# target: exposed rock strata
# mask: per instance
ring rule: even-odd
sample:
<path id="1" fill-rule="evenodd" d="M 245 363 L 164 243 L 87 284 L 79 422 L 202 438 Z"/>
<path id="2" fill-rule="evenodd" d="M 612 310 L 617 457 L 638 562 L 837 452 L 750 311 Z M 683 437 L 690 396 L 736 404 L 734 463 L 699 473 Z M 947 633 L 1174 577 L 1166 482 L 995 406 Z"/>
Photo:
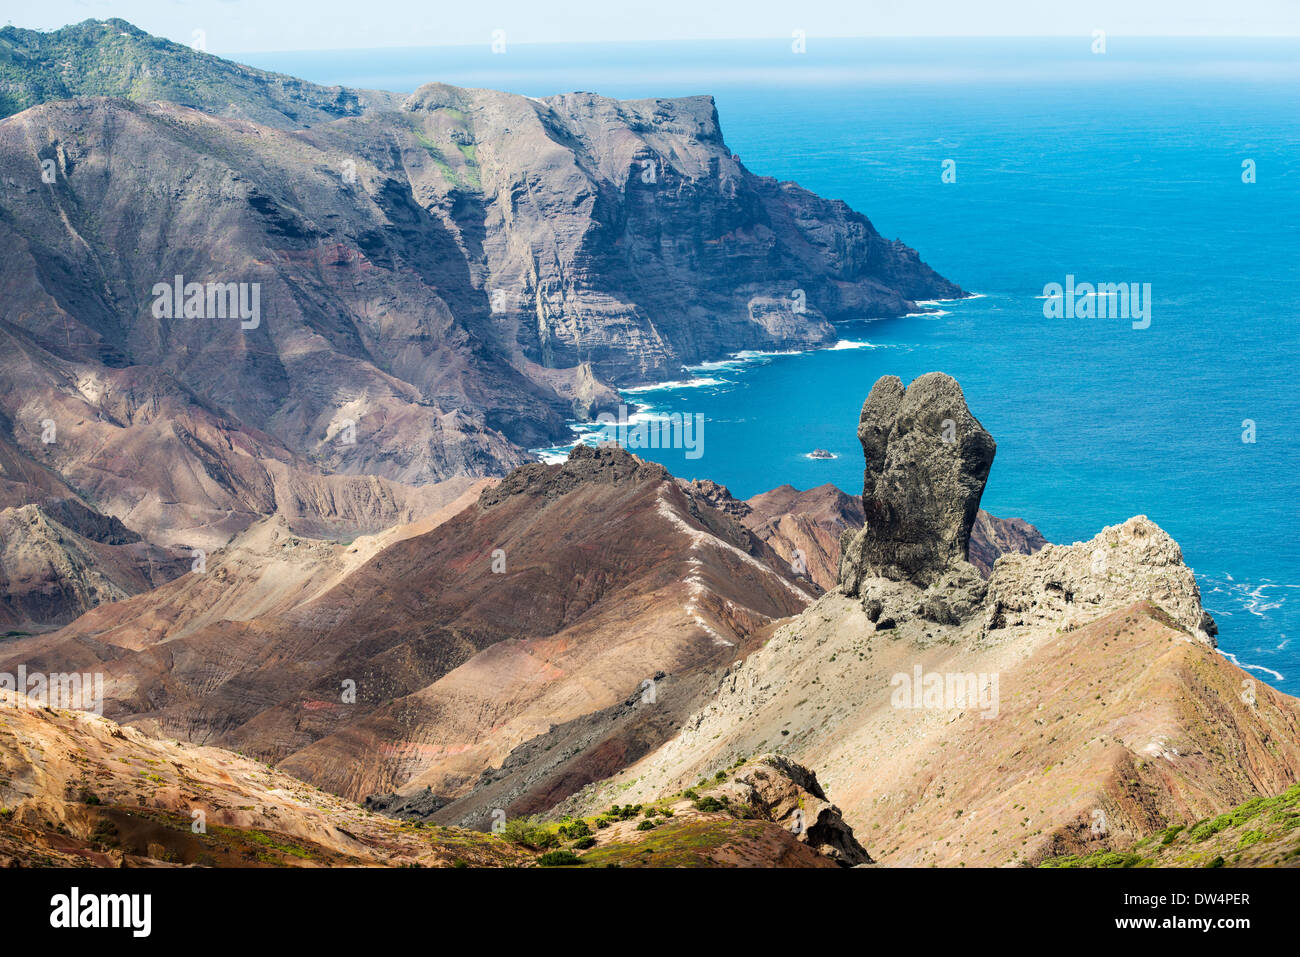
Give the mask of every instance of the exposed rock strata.
<path id="1" fill-rule="evenodd" d="M 249 69 L 146 35 L 116 20 L 42 35 L 5 28 L 0 46 L 10 54 L 0 108 L 29 107 L 0 121 L 0 241 L 9 252 L 0 267 L 6 306 L 0 329 L 0 434 L 150 540 L 215 547 L 274 510 L 296 509 L 301 534 L 347 537 L 416 518 L 414 487 L 455 477 L 501 475 L 528 460 L 524 450 L 567 438 L 567 421 L 616 407 L 614 386 L 673 376 L 682 366 L 743 349 L 810 347 L 835 341 L 834 320 L 915 312 L 917 300 L 957 297 L 964 293 L 847 206 L 746 170 L 725 144 L 711 97 L 617 101 L 582 92 L 537 98 L 431 83 L 406 98 L 320 87 Z M 237 320 L 159 315 L 154 285 L 187 282 L 241 282 L 260 289 L 260 321 L 245 330 Z M 41 422 L 57 424 L 58 443 L 42 444 Z M 45 160 L 55 169 L 53 183 L 40 178 Z"/>

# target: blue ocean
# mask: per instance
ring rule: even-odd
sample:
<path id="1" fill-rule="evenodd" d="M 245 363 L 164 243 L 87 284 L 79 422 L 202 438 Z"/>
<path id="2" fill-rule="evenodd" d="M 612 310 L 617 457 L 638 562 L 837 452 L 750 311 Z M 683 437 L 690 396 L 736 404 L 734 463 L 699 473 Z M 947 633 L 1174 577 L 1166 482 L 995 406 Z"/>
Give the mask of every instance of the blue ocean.
<path id="1" fill-rule="evenodd" d="M 743 498 L 787 482 L 803 489 L 828 482 L 859 492 L 862 462 L 854 431 L 861 402 L 877 377 L 943 370 L 959 379 L 972 410 L 999 443 L 983 505 L 995 515 L 1023 517 L 1057 543 L 1088 539 L 1101 528 L 1143 512 L 1179 540 L 1220 628 L 1220 648 L 1269 684 L 1300 695 L 1300 393 L 1293 382 L 1300 358 L 1300 41 L 1109 39 L 1104 54 L 1083 38 L 1041 40 L 809 40 L 806 54 L 793 54 L 788 40 L 662 45 L 576 45 L 454 48 L 236 55 L 235 59 L 320 82 L 405 91 L 432 80 L 540 95 L 579 89 L 623 97 L 714 94 L 727 141 L 749 168 L 845 201 L 978 298 L 934 305 L 936 314 L 845 324 L 838 348 L 799 354 L 731 357 L 683 372 L 674 386 L 629 393 L 628 400 L 659 412 L 701 413 L 706 424 L 701 458 L 670 450 L 644 451 L 682 477 L 712 477 Z M 1043 289 L 1071 275 L 1079 282 L 1151 284 L 1149 327 L 1114 318 L 1047 318 Z M 837 459 L 809 460 L 813 448 L 827 448 Z"/>

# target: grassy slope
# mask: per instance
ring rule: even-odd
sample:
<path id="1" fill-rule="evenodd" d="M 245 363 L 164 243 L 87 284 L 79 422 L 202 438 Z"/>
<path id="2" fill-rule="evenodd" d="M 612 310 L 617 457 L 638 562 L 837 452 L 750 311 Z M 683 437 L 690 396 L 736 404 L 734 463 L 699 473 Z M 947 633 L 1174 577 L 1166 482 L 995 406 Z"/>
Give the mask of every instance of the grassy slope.
<path id="1" fill-rule="evenodd" d="M 43 102 L 90 96 L 108 96 L 140 101 L 166 100 L 222 116 L 237 116 L 274 126 L 293 128 L 359 114 L 376 95 L 334 87 L 322 87 L 287 76 L 249 68 L 140 31 L 123 20 L 88 21 L 47 33 L 10 27 L 0 28 L 0 117 L 11 115 Z"/>
<path id="2" fill-rule="evenodd" d="M 1128 851 L 1097 851 L 1087 855 L 1070 855 L 1054 858 L 1043 863 L 1043 867 L 1135 867 L 1300 866 L 1300 786 L 1299 782 L 1280 795 L 1268 798 L 1256 797 L 1225 813 L 1189 824 L 1175 824 L 1139 840 Z"/>

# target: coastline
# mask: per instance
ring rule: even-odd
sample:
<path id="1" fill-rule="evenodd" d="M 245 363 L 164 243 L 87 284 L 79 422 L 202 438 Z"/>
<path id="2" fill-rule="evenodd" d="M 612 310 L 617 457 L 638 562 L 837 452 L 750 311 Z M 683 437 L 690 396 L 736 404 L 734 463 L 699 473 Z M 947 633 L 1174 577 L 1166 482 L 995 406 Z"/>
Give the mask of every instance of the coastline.
<path id="1" fill-rule="evenodd" d="M 748 366 L 762 364 L 779 357 L 812 354 L 818 352 L 881 348 L 868 341 L 838 338 L 834 342 L 810 348 L 779 350 L 739 350 L 722 358 L 680 367 L 683 373 L 705 373 L 682 379 L 667 379 L 616 389 L 629 411 L 628 422 L 632 424 L 657 420 L 653 404 L 638 400 L 633 397 L 657 392 L 729 384 L 729 380 L 706 374 L 725 370 L 741 372 Z M 525 450 L 536 460 L 548 464 L 563 462 L 573 448 L 601 430 L 601 424 L 594 420 L 582 422 L 574 421 L 567 423 L 575 437 L 572 442 Z M 913 312 L 891 317 L 875 317 L 850 321 L 866 323 L 896 319 L 927 317 L 936 319 L 952 314 L 950 310 L 931 309 L 921 312 Z M 934 306 L 986 298 L 985 293 L 969 293 L 958 298 L 915 301 L 915 306 Z"/>

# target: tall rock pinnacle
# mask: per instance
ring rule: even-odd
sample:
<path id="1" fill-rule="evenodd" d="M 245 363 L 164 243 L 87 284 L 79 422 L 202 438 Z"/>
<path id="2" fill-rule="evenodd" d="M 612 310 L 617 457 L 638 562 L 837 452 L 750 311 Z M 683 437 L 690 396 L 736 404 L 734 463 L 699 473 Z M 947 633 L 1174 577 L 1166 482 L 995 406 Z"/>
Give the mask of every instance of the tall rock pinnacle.
<path id="1" fill-rule="evenodd" d="M 857 594 L 864 579 L 875 577 L 910 582 L 924 589 L 949 573 L 965 571 L 970 537 L 996 447 L 993 438 L 970 413 L 958 382 L 946 374 L 935 372 L 922 375 L 905 388 L 897 376 L 885 376 L 877 380 L 863 406 L 857 431 L 865 459 L 863 498 L 866 526 L 860 531 L 844 537 L 839 578 L 847 593 Z"/>

